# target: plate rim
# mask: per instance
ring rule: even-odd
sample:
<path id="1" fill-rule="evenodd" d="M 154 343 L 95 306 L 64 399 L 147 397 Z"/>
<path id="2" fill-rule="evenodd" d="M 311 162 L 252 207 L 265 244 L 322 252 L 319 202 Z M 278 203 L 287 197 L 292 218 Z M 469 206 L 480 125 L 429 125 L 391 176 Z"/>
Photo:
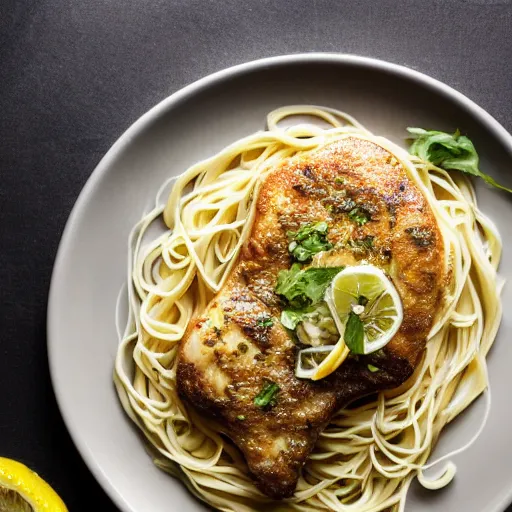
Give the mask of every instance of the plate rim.
<path id="1" fill-rule="evenodd" d="M 115 505 L 123 512 L 138 512 L 129 504 L 103 471 L 85 442 L 80 436 L 79 431 L 66 404 L 66 400 L 62 391 L 64 382 L 60 382 L 58 366 L 55 360 L 56 342 L 52 342 L 58 329 L 58 316 L 55 303 L 59 283 L 63 282 L 60 275 L 73 232 L 86 205 L 100 179 L 120 152 L 124 150 L 139 133 L 180 102 L 221 81 L 261 69 L 293 64 L 306 64 L 319 63 L 339 66 L 350 65 L 384 72 L 399 76 L 426 87 L 470 112 L 495 137 L 512 153 L 512 136 L 493 116 L 462 93 L 439 80 L 407 66 L 371 57 L 342 53 L 310 52 L 267 57 L 242 63 L 214 72 L 187 85 L 163 99 L 132 123 L 114 143 L 93 170 L 79 194 L 73 206 L 62 233 L 53 266 L 49 290 L 46 320 L 47 354 L 51 382 L 57 404 L 67 430 L 78 452 L 95 479 Z M 495 509 L 503 511 L 512 501 L 512 485 Z"/>

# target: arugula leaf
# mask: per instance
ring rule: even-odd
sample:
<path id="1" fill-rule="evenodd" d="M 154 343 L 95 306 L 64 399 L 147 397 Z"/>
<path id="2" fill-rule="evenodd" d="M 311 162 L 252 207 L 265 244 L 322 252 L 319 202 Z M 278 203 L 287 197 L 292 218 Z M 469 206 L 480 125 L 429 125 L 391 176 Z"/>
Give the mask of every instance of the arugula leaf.
<path id="1" fill-rule="evenodd" d="M 508 192 L 512 192 L 512 189 L 507 188 L 499 184 L 490 176 L 480 171 L 478 167 L 479 163 L 479 159 L 478 154 L 472 142 L 468 137 L 461 135 L 458 130 L 452 135 L 448 133 L 439 131 L 428 131 L 421 128 L 412 128 L 410 127 L 406 130 L 413 135 L 413 141 L 409 149 L 410 153 L 420 158 L 446 170 L 458 170 L 464 173 L 481 178 L 490 185 Z"/>
<path id="2" fill-rule="evenodd" d="M 326 289 L 332 280 L 344 267 L 312 267 L 302 270 L 300 264 L 296 263 L 288 270 L 283 270 L 279 272 L 275 292 L 286 300 L 292 309 L 301 309 L 317 303 L 323 299 Z"/>
<path id="3" fill-rule="evenodd" d="M 365 224 L 370 220 L 371 220 L 371 216 L 369 212 L 368 212 L 364 209 L 360 207 L 356 207 L 349 212 L 348 217 L 355 222 L 361 226 Z"/>
<path id="4" fill-rule="evenodd" d="M 362 321 L 358 315 L 352 311 L 349 314 L 348 319 L 345 326 L 344 339 L 345 342 L 350 351 L 356 354 L 364 354 L 364 326 Z"/>
<path id="5" fill-rule="evenodd" d="M 288 247 L 289 252 L 291 253 L 295 260 L 302 262 L 310 261 L 314 254 L 332 249 L 332 244 L 327 239 L 328 229 L 328 225 L 324 220 L 316 223 L 312 223 L 301 226 L 298 232 L 288 231 L 287 236 L 291 241 Z"/>
<path id="6" fill-rule="evenodd" d="M 275 383 L 271 381 L 267 381 L 263 386 L 261 390 L 258 395 L 254 399 L 254 404 L 259 407 L 264 407 L 268 405 L 275 405 L 276 401 L 276 395 L 280 390 L 279 386 Z"/>

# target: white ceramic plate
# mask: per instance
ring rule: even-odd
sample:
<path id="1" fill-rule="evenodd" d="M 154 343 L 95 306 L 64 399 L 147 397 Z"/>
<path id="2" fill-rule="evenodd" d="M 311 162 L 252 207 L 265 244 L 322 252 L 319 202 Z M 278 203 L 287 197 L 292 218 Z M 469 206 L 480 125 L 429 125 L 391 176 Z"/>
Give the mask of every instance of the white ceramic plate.
<path id="1" fill-rule="evenodd" d="M 349 112 L 375 132 L 402 144 L 407 125 L 453 131 L 457 127 L 472 138 L 480 152 L 482 168 L 508 187 L 512 186 L 512 138 L 493 118 L 461 94 L 439 82 L 407 68 L 361 57 L 326 54 L 306 54 L 265 59 L 231 68 L 202 79 L 161 102 L 126 131 L 98 165 L 78 199 L 62 237 L 52 279 L 48 316 L 48 343 L 51 373 L 58 402 L 71 435 L 93 474 L 122 511 L 143 512 L 195 511 L 204 509 L 178 481 L 154 467 L 143 446 L 140 436 L 120 407 L 112 381 L 112 370 L 117 344 L 114 317 L 116 298 L 126 275 L 127 233 L 154 197 L 163 180 L 183 172 L 189 165 L 214 153 L 231 142 L 264 127 L 265 113 L 281 105 L 303 103 L 331 106 Z M 512 455 L 510 391 L 512 387 L 512 322 L 506 313 L 501 329 L 488 361 L 493 399 L 492 414 L 481 436 L 469 451 L 453 458 L 459 469 L 454 482 L 447 489 L 434 493 L 412 486 L 406 510 L 412 512 L 431 510 L 478 512 L 503 511 L 512 495 Z M 478 196 L 482 209 L 496 221 L 505 242 L 501 273 L 509 279 L 512 275 L 512 198 L 478 183 Z M 438 453 L 464 444 L 478 428 L 484 401 L 479 400 L 443 433 Z M 503 296 L 505 307 L 512 302 L 512 287 L 506 287 Z"/>

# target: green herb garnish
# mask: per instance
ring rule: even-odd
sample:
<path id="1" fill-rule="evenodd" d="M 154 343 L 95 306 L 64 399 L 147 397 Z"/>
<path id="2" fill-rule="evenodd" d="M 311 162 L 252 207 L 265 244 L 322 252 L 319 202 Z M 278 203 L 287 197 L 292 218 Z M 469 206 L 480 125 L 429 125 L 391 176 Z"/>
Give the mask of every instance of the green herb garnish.
<path id="1" fill-rule="evenodd" d="M 289 270 L 283 270 L 279 272 L 275 292 L 287 301 L 291 309 L 301 309 L 317 303 L 323 299 L 326 289 L 332 280 L 344 267 L 312 267 L 302 270 L 300 264 L 294 263 Z"/>
<path id="2" fill-rule="evenodd" d="M 472 142 L 468 137 L 461 135 L 458 130 L 452 135 L 448 133 L 439 131 L 428 131 L 421 128 L 412 128 L 410 127 L 406 130 L 413 135 L 413 141 L 409 149 L 410 153 L 420 158 L 446 170 L 457 170 L 467 174 L 482 178 L 485 182 L 497 188 L 504 190 L 512 193 L 512 189 L 507 188 L 499 184 L 490 176 L 485 174 L 479 170 L 479 159 L 478 154 Z"/>
<path id="3" fill-rule="evenodd" d="M 274 323 L 271 317 L 262 317 L 259 319 L 258 320 L 256 325 L 259 327 L 268 328 L 272 327 Z"/>
<path id="4" fill-rule="evenodd" d="M 347 192 L 343 189 L 341 192 L 325 198 L 321 201 L 324 203 L 324 207 L 327 208 L 331 204 L 330 212 L 337 214 L 347 213 L 356 208 L 357 206 L 356 202 L 353 199 L 345 197 Z"/>
<path id="5" fill-rule="evenodd" d="M 365 238 L 349 240 L 348 244 L 350 245 L 355 252 L 364 252 L 369 251 L 373 248 L 374 242 L 374 236 L 370 235 L 363 237 Z"/>
<path id="6" fill-rule="evenodd" d="M 282 311 L 281 316 L 281 322 L 284 327 L 293 331 L 302 320 L 304 316 L 308 311 L 308 308 L 300 310 L 296 310 L 286 309 Z"/>
<path id="7" fill-rule="evenodd" d="M 364 354 L 364 326 L 362 321 L 360 317 L 352 311 L 348 314 L 348 319 L 345 326 L 344 339 L 347 346 L 352 353 L 359 354 Z"/>
<path id="8" fill-rule="evenodd" d="M 371 216 L 369 212 L 368 212 L 364 209 L 360 207 L 356 207 L 349 212 L 348 217 L 353 221 L 362 226 L 371 220 Z"/>
<path id="9" fill-rule="evenodd" d="M 289 244 L 288 249 L 291 254 L 296 261 L 305 262 L 310 261 L 314 254 L 332 249 L 332 244 L 327 240 L 328 228 L 328 224 L 324 221 L 303 225 L 297 232 L 291 231 L 287 231 L 287 237 L 291 240 Z"/>
<path id="10" fill-rule="evenodd" d="M 284 309 L 281 314 L 281 322 L 283 326 L 291 330 L 294 330 L 300 322 L 304 321 L 313 314 L 313 317 L 322 319 L 328 316 L 330 317 L 330 313 L 327 304 L 322 300 L 317 303 L 302 309 Z M 313 320 L 313 324 L 315 324 L 316 320 Z"/>
<path id="11" fill-rule="evenodd" d="M 368 364 L 367 367 L 370 372 L 374 373 L 379 371 L 381 370 L 377 367 L 371 364 Z"/>
<path id="12" fill-rule="evenodd" d="M 243 421 L 247 418 L 246 417 L 245 415 L 238 415 L 237 418 L 238 420 Z"/>
<path id="13" fill-rule="evenodd" d="M 275 382 L 267 381 L 259 393 L 254 399 L 254 404 L 259 407 L 265 407 L 269 405 L 271 406 L 275 405 L 276 401 L 276 395 L 279 391 L 279 387 Z"/>
<path id="14" fill-rule="evenodd" d="M 295 263 L 289 270 L 284 270 L 279 273 L 275 292 L 283 298 L 287 302 L 289 307 L 283 310 L 281 314 L 281 322 L 283 326 L 289 329 L 294 330 L 305 315 L 313 310 L 315 305 L 323 300 L 326 289 L 332 280 L 344 267 L 321 267 L 317 268 L 313 267 L 303 270 L 299 264 Z"/>

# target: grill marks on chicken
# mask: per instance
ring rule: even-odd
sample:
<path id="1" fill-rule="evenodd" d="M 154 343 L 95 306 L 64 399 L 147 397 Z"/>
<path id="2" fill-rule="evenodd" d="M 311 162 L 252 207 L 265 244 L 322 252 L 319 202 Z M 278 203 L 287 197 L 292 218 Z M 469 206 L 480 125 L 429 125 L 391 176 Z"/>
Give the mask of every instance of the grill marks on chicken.
<path id="1" fill-rule="evenodd" d="M 249 469 L 261 491 L 273 498 L 285 498 L 293 494 L 301 470 L 315 444 L 319 434 L 339 408 L 360 397 L 400 385 L 411 375 L 425 346 L 426 338 L 442 301 L 446 280 L 442 238 L 428 203 L 402 167 L 390 153 L 372 142 L 350 136 L 310 154 L 286 160 L 268 175 L 257 200 L 257 213 L 249 240 L 227 282 L 202 315 L 193 321 L 181 343 L 178 370 L 179 391 L 186 402 L 214 419 L 244 454 Z M 328 238 L 334 249 L 314 256 L 311 266 L 334 266 L 358 264 L 363 260 L 383 268 L 390 276 L 402 299 L 404 316 L 400 330 L 383 350 L 367 356 L 350 357 L 330 376 L 315 382 L 296 378 L 294 372 L 298 347 L 280 323 L 281 302 L 274 292 L 278 271 L 291 267 L 287 231 L 322 219 L 330 225 Z M 279 387 L 267 405 L 256 405 L 254 400 L 271 382 Z M 366 223 L 356 222 L 352 213 L 357 207 L 368 218 Z M 378 367 L 379 372 L 370 372 L 368 363 Z"/>

